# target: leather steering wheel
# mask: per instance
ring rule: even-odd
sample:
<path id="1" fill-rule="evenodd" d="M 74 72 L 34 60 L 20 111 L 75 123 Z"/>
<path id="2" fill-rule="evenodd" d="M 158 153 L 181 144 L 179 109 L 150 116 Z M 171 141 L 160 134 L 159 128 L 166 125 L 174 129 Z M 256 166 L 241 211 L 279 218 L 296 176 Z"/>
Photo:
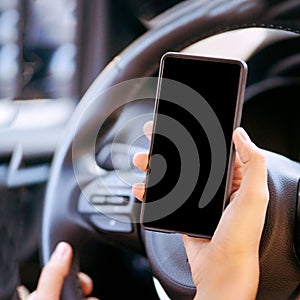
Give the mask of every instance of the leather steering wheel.
<path id="1" fill-rule="evenodd" d="M 94 142 L 96 138 L 95 133 L 107 118 L 107 112 L 112 112 L 118 107 L 126 103 L 128 96 L 114 98 L 106 93 L 109 88 L 120 83 L 130 79 L 151 76 L 158 68 L 160 58 L 166 51 L 178 51 L 195 42 L 212 35 L 238 28 L 255 27 L 275 28 L 300 33 L 300 8 L 298 0 L 221 0 L 197 1 L 187 0 L 152 20 L 153 27 L 112 61 L 98 77 L 82 99 L 67 126 L 62 140 L 54 157 L 44 205 L 41 244 L 43 263 L 47 262 L 56 244 L 62 240 L 70 242 L 76 250 L 89 238 L 101 238 L 112 243 L 134 248 L 140 252 L 140 247 L 135 241 L 141 235 L 152 270 L 171 298 L 182 299 L 191 299 L 195 292 L 182 242 L 179 236 L 143 231 L 134 222 L 113 233 L 105 229 L 109 217 L 103 216 L 89 204 L 87 197 L 92 197 L 94 188 L 101 197 L 102 184 L 110 186 L 110 193 L 119 196 L 115 201 L 126 198 L 132 204 L 134 200 L 130 192 L 130 186 L 114 185 L 115 178 L 112 172 L 105 172 L 96 166 Z M 258 299 L 281 299 L 296 298 L 300 288 L 300 264 L 297 255 L 300 245 L 294 242 L 295 230 L 300 218 L 300 209 L 297 205 L 298 180 L 300 176 L 300 165 L 281 156 L 267 152 L 269 178 L 270 202 L 260 250 L 261 275 Z M 75 258 L 69 275 L 64 286 L 63 299 L 81 299 L 82 295 L 77 280 L 78 262 Z M 116 210 L 112 202 L 108 207 L 109 213 L 119 213 L 133 220 L 137 214 L 133 206 L 118 206 L 120 211 Z M 99 231 L 92 224 L 100 224 L 104 229 Z M 133 87 L 138 90 L 140 82 Z M 133 91 L 125 90 L 128 95 Z"/>

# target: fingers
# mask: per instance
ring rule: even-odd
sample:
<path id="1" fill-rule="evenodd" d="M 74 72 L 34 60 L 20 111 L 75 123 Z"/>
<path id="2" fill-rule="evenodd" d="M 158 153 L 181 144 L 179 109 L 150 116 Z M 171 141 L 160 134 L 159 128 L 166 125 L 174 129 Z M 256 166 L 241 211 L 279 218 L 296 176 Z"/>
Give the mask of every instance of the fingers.
<path id="1" fill-rule="evenodd" d="M 141 183 L 138 183 L 134 185 L 133 184 L 132 191 L 134 195 L 138 200 L 142 200 L 144 196 L 145 192 L 145 184 Z"/>
<path id="2" fill-rule="evenodd" d="M 30 295 L 28 299 L 33 300 L 59 300 L 60 298 L 61 292 L 65 277 L 66 277 L 69 271 L 71 263 L 73 250 L 70 245 L 64 242 L 58 243 L 58 245 L 52 255 L 49 262 L 45 265 L 42 271 L 38 284 L 37 290 Z"/>
<path id="3" fill-rule="evenodd" d="M 149 121 L 145 123 L 143 127 L 143 131 L 146 137 L 150 140 L 152 135 L 153 125 L 153 121 Z"/>
<path id="4" fill-rule="evenodd" d="M 140 152 L 141 153 L 136 153 L 133 157 L 133 164 L 142 171 L 146 172 L 148 167 L 149 158 L 148 157 L 148 153 L 144 153 Z"/>
<path id="5" fill-rule="evenodd" d="M 133 158 L 133 164 L 142 171 L 146 172 L 148 167 L 149 160 L 148 153 L 136 153 Z M 145 192 L 145 184 L 141 183 L 137 183 L 132 187 L 132 191 L 134 195 L 138 200 L 142 200 L 144 196 Z M 152 135 L 153 123 L 153 121 L 149 121 L 144 124 L 143 130 L 146 137 L 150 140 Z"/>
<path id="6" fill-rule="evenodd" d="M 93 282 L 91 278 L 86 274 L 81 272 L 79 272 L 78 275 L 78 277 L 80 281 L 82 290 L 83 290 L 83 294 L 86 296 L 92 293 L 93 287 Z"/>

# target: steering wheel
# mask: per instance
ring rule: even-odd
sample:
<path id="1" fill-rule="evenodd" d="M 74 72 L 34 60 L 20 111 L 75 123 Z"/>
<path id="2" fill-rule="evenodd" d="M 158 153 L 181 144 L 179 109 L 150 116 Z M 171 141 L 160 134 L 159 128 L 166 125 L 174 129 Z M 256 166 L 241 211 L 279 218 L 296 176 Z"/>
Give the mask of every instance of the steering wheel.
<path id="1" fill-rule="evenodd" d="M 143 79 L 135 79 L 153 75 L 157 71 L 161 55 L 168 51 L 178 51 L 195 42 L 218 33 L 240 28 L 253 27 L 275 28 L 300 33 L 300 12 L 298 0 L 231 0 L 197 1 L 187 0 L 152 20 L 153 27 L 112 61 L 98 77 L 86 93 L 69 121 L 59 147 L 55 153 L 44 205 L 41 244 L 43 263 L 47 262 L 57 243 L 62 240 L 69 241 L 76 250 L 90 238 L 100 238 L 108 242 L 142 251 L 142 247 L 137 241 L 142 239 L 154 276 L 158 279 L 170 297 L 177 299 L 191 299 L 195 292 L 183 245 L 179 236 L 145 231 L 140 228 L 137 223 L 138 208 L 132 195 L 129 184 L 125 182 L 113 171 L 105 171 L 96 164 L 95 145 L 101 137 L 97 134 L 102 125 L 102 132 L 109 132 L 110 128 L 105 122 L 109 114 L 132 99 L 155 98 L 155 79 L 148 79 L 150 88 L 145 94 L 140 88 L 145 83 Z M 266 151 L 268 165 L 270 200 L 260 251 L 261 276 L 257 299 L 282 299 L 295 298 L 299 294 L 300 270 L 299 256 L 300 250 L 300 205 L 297 201 L 298 197 L 298 181 L 300 177 L 300 165 L 282 156 Z M 69 275 L 64 285 L 63 299 L 82 299 L 77 277 L 79 265 L 75 255 Z M 124 170 L 122 176 L 126 178 L 132 176 Z M 112 219 L 115 227 L 110 227 Z"/>

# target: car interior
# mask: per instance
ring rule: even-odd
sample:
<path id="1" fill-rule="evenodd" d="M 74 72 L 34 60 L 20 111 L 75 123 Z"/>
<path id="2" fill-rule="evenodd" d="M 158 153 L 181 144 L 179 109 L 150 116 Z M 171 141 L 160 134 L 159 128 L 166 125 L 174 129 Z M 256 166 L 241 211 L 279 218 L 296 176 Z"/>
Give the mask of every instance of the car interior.
<path id="1" fill-rule="evenodd" d="M 68 241 L 72 246 L 75 253 L 70 272 L 64 284 L 62 299 L 83 299 L 77 276 L 78 271 L 86 272 L 94 281 L 93 296 L 104 299 L 193 299 L 195 289 L 181 236 L 144 230 L 139 223 L 140 205 L 131 192 L 132 183 L 145 181 L 145 175 L 134 167 L 131 160 L 135 152 L 149 151 L 149 142 L 143 134 L 143 124 L 152 119 L 160 58 L 168 51 L 179 51 L 193 54 L 230 57 L 245 60 L 248 66 L 248 76 L 241 124 L 259 147 L 264 149 L 267 158 L 270 201 L 260 247 L 260 280 L 257 299 L 300 299 L 300 211 L 299 190 L 300 166 L 299 104 L 300 86 L 300 4 L 298 0 L 173 0 L 156 1 L 126 0 L 0 0 L 0 246 L 0 299 L 13 299 L 17 285 L 23 284 L 31 291 L 35 290 L 41 270 L 59 241 Z"/>

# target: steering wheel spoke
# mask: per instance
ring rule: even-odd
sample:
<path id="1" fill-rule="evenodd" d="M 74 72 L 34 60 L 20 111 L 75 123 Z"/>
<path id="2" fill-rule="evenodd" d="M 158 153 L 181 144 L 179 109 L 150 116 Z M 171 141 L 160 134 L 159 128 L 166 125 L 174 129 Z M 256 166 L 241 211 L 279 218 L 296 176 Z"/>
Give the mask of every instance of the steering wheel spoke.
<path id="1" fill-rule="evenodd" d="M 139 213 L 136 209 L 135 205 L 136 201 L 131 191 L 131 186 L 122 181 L 114 171 L 110 171 L 105 175 L 95 179 L 83 189 L 80 195 L 78 203 L 78 210 L 81 215 L 101 233 L 126 234 L 132 233 L 137 230 L 137 222 Z M 124 170 L 122 173 L 124 177 L 130 176 L 130 172 Z"/>

